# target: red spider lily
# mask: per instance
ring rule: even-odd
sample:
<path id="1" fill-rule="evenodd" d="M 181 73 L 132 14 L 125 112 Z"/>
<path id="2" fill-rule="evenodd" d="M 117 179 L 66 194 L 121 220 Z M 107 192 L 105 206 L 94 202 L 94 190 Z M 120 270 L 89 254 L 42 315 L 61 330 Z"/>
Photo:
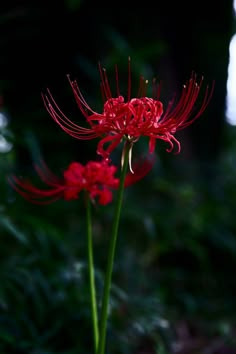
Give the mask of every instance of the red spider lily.
<path id="1" fill-rule="evenodd" d="M 92 201 L 97 200 L 99 204 L 106 205 L 112 201 L 112 190 L 118 189 L 119 183 L 119 179 L 114 175 L 117 171 L 117 166 L 111 165 L 108 161 L 104 160 L 100 162 L 89 161 L 85 166 L 77 162 L 72 162 L 63 174 L 63 178 L 59 178 L 51 172 L 44 162 L 39 165 L 35 166 L 36 171 L 43 182 L 51 188 L 43 190 L 36 187 L 28 180 L 19 178 L 14 175 L 8 178 L 10 185 L 21 195 L 30 202 L 37 204 L 47 204 L 63 198 L 67 201 L 79 198 L 80 191 L 87 191 Z M 134 164 L 134 172 L 127 175 L 125 181 L 125 187 L 135 183 L 146 175 L 152 169 L 154 162 L 154 157 L 146 158 Z"/>
<path id="2" fill-rule="evenodd" d="M 129 59 L 128 76 L 128 91 L 127 100 L 120 94 L 119 87 L 118 70 L 116 66 L 116 80 L 117 88 L 116 97 L 113 97 L 111 91 L 106 71 L 99 66 L 101 81 L 101 89 L 104 100 L 103 113 L 96 113 L 88 104 L 82 94 L 76 80 L 73 81 L 68 77 L 75 98 L 79 108 L 89 124 L 89 128 L 78 125 L 69 119 L 60 109 L 49 90 L 42 96 L 47 110 L 52 117 L 66 133 L 77 139 L 88 140 L 100 137 L 96 152 L 106 159 L 114 149 L 119 145 L 123 138 L 128 140 L 132 144 L 138 140 L 141 136 L 145 136 L 149 137 L 149 153 L 154 152 L 157 138 L 166 141 L 169 145 L 168 152 L 172 151 L 175 143 L 177 146 L 177 153 L 179 153 L 181 148 L 180 143 L 174 135 L 177 131 L 186 127 L 193 123 L 205 110 L 211 98 L 213 92 L 214 84 L 210 90 L 207 85 L 203 100 L 198 110 L 194 109 L 203 81 L 203 76 L 198 83 L 196 74 L 192 73 L 190 80 L 184 85 L 178 102 L 173 98 L 164 110 L 161 100 L 159 102 L 160 90 L 154 79 L 153 82 L 153 98 L 146 97 L 146 93 L 147 81 L 141 76 L 138 94 L 136 98 L 131 98 L 131 76 L 130 61 Z M 108 144 L 107 148 L 104 144 Z"/>

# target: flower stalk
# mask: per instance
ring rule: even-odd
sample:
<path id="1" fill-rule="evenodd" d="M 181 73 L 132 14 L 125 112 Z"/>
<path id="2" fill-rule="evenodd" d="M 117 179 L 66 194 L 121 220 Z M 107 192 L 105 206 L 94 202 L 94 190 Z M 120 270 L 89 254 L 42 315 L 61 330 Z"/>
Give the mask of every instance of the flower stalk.
<path id="1" fill-rule="evenodd" d="M 85 192 L 86 211 L 86 215 L 87 237 L 87 246 L 88 258 L 89 280 L 90 297 L 91 309 L 92 320 L 93 328 L 93 334 L 95 353 L 97 350 L 99 338 L 98 320 L 97 311 L 96 291 L 95 280 L 94 268 L 93 249 L 92 231 L 91 212 L 91 204 L 89 196 L 87 192 Z"/>
<path id="2" fill-rule="evenodd" d="M 124 147 L 124 158 L 121 170 L 120 181 L 115 208 L 112 230 L 109 246 L 108 255 L 108 260 L 106 273 L 105 277 L 103 294 L 102 303 L 100 325 L 100 333 L 98 349 L 97 354 L 104 354 L 105 352 L 106 340 L 107 324 L 109 303 L 111 283 L 112 279 L 112 275 L 114 260 L 118 230 L 120 218 L 123 199 L 124 188 L 125 180 L 125 176 L 127 171 L 129 158 L 129 152 L 132 146 L 127 140 Z"/>

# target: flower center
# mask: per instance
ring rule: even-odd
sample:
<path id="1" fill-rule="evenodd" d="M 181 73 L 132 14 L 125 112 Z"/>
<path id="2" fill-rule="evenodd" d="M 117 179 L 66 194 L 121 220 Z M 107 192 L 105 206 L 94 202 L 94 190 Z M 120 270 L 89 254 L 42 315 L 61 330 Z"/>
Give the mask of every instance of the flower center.
<path id="1" fill-rule="evenodd" d="M 98 120 L 99 125 L 112 131 L 120 133 L 127 136 L 133 136 L 140 135 L 140 130 L 144 130 L 151 127 L 158 128 L 158 123 L 163 112 L 163 106 L 161 102 L 147 97 L 138 98 L 134 98 L 127 102 L 125 102 L 123 96 L 118 96 L 120 97 L 108 99 L 104 105 L 104 111 Z"/>

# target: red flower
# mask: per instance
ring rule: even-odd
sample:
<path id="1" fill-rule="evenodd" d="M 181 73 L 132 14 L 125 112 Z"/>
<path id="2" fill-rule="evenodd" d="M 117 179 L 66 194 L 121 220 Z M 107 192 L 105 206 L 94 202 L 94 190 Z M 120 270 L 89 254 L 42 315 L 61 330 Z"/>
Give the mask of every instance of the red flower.
<path id="1" fill-rule="evenodd" d="M 116 166 L 112 165 L 108 162 L 104 160 L 100 162 L 90 161 L 84 166 L 77 162 L 72 162 L 64 172 L 62 180 L 54 175 L 44 163 L 35 167 L 38 174 L 42 181 L 51 188 L 43 190 L 34 186 L 29 180 L 19 178 L 15 176 L 11 176 L 8 180 L 10 184 L 18 193 L 31 202 L 37 204 L 45 204 L 53 202 L 63 197 L 67 201 L 75 199 L 78 199 L 81 191 L 87 191 L 92 201 L 93 200 L 97 199 L 99 204 L 106 205 L 112 201 L 112 190 L 117 189 L 119 185 L 119 179 L 114 176 L 117 171 Z M 138 164 L 134 164 L 134 173 L 130 173 L 126 176 L 125 183 L 125 187 L 135 183 L 142 178 L 152 169 L 154 162 L 153 158 L 140 160 Z"/>
<path id="2" fill-rule="evenodd" d="M 180 152 L 180 143 L 174 136 L 177 130 L 183 129 L 189 125 L 203 113 L 209 102 L 213 92 L 213 85 L 211 91 L 207 86 L 203 100 L 198 110 L 194 109 L 203 81 L 203 76 L 198 83 L 195 72 L 190 79 L 183 87 L 179 100 L 176 104 L 173 98 L 164 110 L 161 100 L 159 102 L 160 90 L 153 79 L 153 86 L 156 96 L 152 98 L 146 97 L 146 89 L 147 83 L 142 76 L 140 82 L 139 92 L 136 98 L 131 98 L 131 78 L 130 61 L 129 59 L 128 82 L 128 95 L 127 100 L 121 95 L 119 89 L 118 71 L 116 67 L 116 78 L 117 88 L 116 97 L 113 97 L 111 91 L 106 72 L 99 67 L 101 79 L 101 89 L 104 100 L 103 113 L 96 113 L 88 104 L 84 98 L 76 81 L 73 81 L 68 77 L 75 98 L 79 108 L 87 120 L 89 127 L 83 127 L 70 120 L 60 109 L 49 90 L 47 94 L 43 95 L 43 100 L 48 111 L 52 117 L 66 133 L 77 139 L 87 140 L 99 137 L 102 139 L 98 142 L 97 153 L 106 158 L 119 145 L 123 138 L 129 140 L 131 144 L 137 141 L 141 136 L 145 136 L 149 137 L 149 152 L 152 153 L 155 149 L 156 140 L 159 139 L 166 141 L 169 145 L 168 152 L 172 151 L 175 143 L 177 146 L 177 153 Z M 107 148 L 104 144 L 108 144 Z"/>

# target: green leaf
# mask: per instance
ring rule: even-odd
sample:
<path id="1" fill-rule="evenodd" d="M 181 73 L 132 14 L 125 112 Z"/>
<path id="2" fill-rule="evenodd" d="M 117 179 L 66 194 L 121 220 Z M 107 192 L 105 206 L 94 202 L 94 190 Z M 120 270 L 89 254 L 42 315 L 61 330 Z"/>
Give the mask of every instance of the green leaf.
<path id="1" fill-rule="evenodd" d="M 0 218 L 0 224 L 3 227 L 12 235 L 20 242 L 26 245 L 27 243 L 28 245 L 28 241 L 25 235 L 17 229 L 10 219 L 4 216 Z"/>

